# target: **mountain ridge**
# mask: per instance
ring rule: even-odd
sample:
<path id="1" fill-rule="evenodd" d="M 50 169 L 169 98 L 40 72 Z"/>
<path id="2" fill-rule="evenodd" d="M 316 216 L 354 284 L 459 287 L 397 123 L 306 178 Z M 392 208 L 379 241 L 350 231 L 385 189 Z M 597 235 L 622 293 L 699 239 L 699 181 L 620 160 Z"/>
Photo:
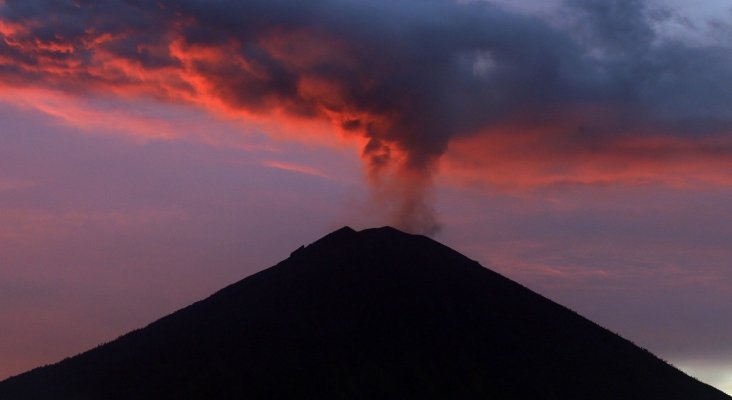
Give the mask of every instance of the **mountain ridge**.
<path id="1" fill-rule="evenodd" d="M 450 248 L 424 236 L 406 234 L 388 227 L 356 231 L 346 226 L 292 252 L 288 259 L 224 288 L 206 298 L 99 347 L 60 362 L 0 382 L 0 399 L 37 399 L 294 398 L 367 398 L 391 396 L 407 398 L 483 398 L 491 396 L 503 399 L 553 398 L 560 399 L 731 399 L 715 389 L 689 377 L 639 347 L 566 308 L 486 268 Z"/>

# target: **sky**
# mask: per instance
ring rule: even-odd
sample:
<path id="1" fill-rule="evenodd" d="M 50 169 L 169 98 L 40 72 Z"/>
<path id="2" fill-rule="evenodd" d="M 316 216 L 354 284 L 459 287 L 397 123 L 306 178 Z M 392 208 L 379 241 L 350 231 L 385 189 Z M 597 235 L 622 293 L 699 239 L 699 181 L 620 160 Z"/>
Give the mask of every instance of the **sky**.
<path id="1" fill-rule="evenodd" d="M 346 224 L 358 229 L 389 224 L 411 232 L 427 234 L 495 270 L 605 326 L 696 377 L 732 395 L 732 135 L 732 1 L 577 0 L 558 1 L 398 0 L 236 1 L 0 0 L 0 379 L 73 355 L 141 326 L 285 258 L 292 250 Z"/>

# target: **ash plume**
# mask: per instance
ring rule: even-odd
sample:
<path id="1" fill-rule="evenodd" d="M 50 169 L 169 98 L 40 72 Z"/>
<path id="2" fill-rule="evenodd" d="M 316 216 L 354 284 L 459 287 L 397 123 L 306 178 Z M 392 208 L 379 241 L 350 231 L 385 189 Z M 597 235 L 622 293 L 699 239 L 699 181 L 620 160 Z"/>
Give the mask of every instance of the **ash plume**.
<path id="1" fill-rule="evenodd" d="M 486 2 L 382 0 L 245 0 L 158 0 L 7 0 L 0 2 L 0 80 L 3 85 L 48 87 L 75 93 L 112 93 L 122 96 L 149 96 L 166 102 L 189 103 L 257 117 L 327 120 L 342 133 L 367 138 L 363 154 L 376 198 L 389 204 L 396 225 L 409 231 L 431 233 L 438 226 L 428 203 L 432 179 L 441 158 L 454 138 L 490 134 L 491 128 L 528 120 L 549 125 L 569 118 L 557 126 L 582 126 L 581 130 L 556 129 L 541 140 L 552 143 L 551 152 L 568 152 L 602 146 L 629 135 L 657 135 L 685 140 L 712 136 L 729 142 L 732 131 L 732 51 L 721 44 L 691 44 L 658 36 L 653 26 L 674 14 L 653 9 L 643 0 L 570 0 L 554 20 L 510 12 Z"/>

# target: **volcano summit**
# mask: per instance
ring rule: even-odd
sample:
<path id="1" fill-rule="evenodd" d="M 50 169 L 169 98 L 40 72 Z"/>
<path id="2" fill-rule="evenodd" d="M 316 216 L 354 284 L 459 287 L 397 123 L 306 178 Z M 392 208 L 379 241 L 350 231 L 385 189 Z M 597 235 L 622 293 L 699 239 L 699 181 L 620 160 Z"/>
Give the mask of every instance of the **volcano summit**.
<path id="1" fill-rule="evenodd" d="M 202 300 L 114 341 L 51 366 L 42 367 L 0 383 L 0 400 L 140 399 L 238 399 L 313 398 L 372 399 L 376 398 L 453 399 L 644 399 L 724 400 L 730 397 L 690 377 L 619 336 L 426 237 L 406 234 L 391 228 L 368 229 L 358 232 L 344 227 L 297 251 L 279 264 L 240 281 Z"/>

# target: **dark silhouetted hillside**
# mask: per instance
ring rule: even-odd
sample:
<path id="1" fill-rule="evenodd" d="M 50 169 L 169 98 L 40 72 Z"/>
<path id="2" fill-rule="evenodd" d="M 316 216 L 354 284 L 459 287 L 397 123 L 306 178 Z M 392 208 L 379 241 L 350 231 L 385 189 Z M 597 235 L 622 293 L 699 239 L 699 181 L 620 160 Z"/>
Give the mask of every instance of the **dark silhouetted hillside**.
<path id="1" fill-rule="evenodd" d="M 230 286 L 203 300 L 105 345 L 52 366 L 40 368 L 0 383 L 0 400 L 227 399 L 434 399 L 689 400 L 730 400 L 728 396 L 689 377 L 644 350 L 572 312 L 487 269 L 435 241 L 384 227 L 356 232 L 345 227 L 298 251 L 281 263 Z"/>

